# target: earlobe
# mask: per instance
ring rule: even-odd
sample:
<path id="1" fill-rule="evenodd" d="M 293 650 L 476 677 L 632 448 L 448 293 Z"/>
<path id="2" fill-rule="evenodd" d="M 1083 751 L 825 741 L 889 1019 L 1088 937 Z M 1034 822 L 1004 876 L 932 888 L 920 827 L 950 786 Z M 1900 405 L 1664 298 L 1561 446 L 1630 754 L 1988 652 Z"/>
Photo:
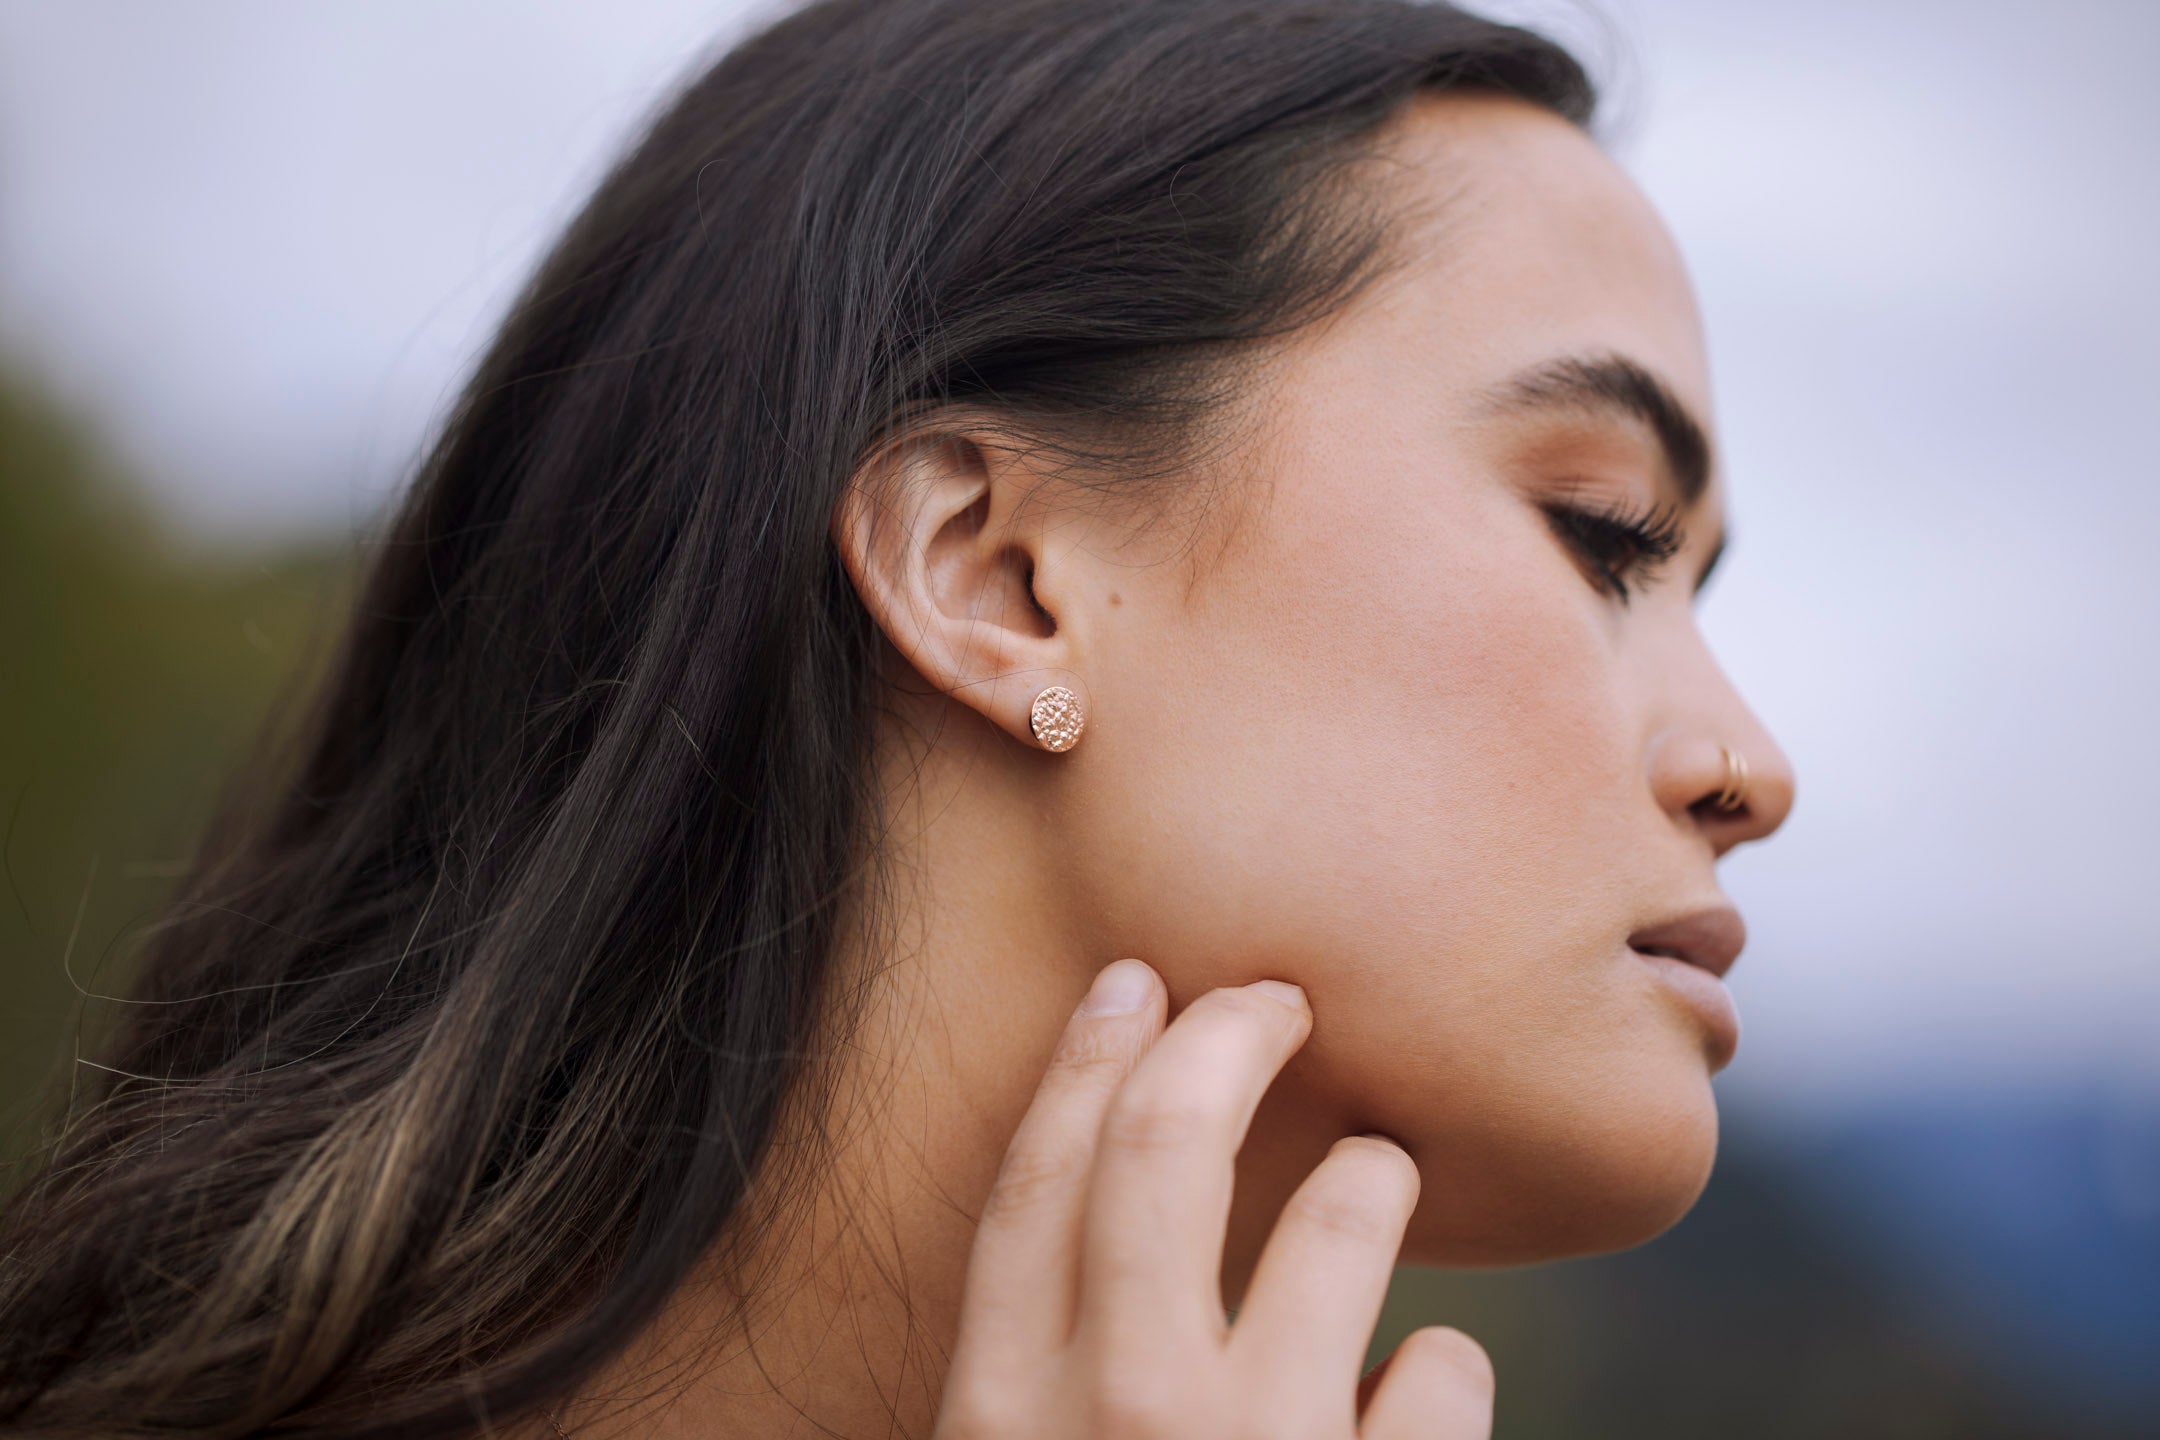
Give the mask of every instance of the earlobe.
<path id="1" fill-rule="evenodd" d="M 917 432 L 883 446 L 857 468 L 834 511 L 831 534 L 858 596 L 889 643 L 928 685 L 1033 747 L 1060 750 L 1076 742 L 1084 703 L 1074 652 L 1079 628 L 1062 622 L 1043 598 L 1046 558 L 1041 520 L 1028 503 L 1046 482 L 1014 452 L 962 431 Z M 1037 714 L 1038 696 L 1059 686 L 1072 701 Z"/>

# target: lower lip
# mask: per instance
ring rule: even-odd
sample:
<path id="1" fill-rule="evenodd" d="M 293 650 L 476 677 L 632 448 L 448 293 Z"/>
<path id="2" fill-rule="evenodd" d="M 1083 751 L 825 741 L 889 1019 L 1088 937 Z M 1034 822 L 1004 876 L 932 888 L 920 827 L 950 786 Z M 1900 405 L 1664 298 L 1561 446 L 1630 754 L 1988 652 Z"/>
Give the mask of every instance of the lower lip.
<path id="1" fill-rule="evenodd" d="M 1668 956 L 1646 954 L 1631 949 L 1631 953 L 1651 967 L 1661 984 L 1690 1010 L 1703 1028 L 1708 1058 L 1713 1071 L 1720 1070 L 1731 1061 L 1738 1045 L 1739 1021 L 1733 998 L 1723 980 L 1709 971 Z"/>

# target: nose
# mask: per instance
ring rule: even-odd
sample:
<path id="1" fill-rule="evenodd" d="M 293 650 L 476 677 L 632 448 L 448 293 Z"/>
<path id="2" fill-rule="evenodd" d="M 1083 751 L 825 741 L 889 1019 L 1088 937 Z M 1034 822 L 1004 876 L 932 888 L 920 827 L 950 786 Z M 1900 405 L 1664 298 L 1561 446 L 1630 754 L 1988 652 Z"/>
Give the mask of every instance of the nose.
<path id="1" fill-rule="evenodd" d="M 1652 753 L 1652 782 L 1658 803 L 1678 822 L 1696 827 L 1710 842 L 1714 856 L 1720 857 L 1740 844 L 1768 837 L 1783 824 L 1794 802 L 1796 783 L 1792 762 L 1760 722 L 1734 697 L 1734 706 L 1719 712 L 1723 720 L 1708 719 L 1663 735 Z M 1725 751 L 1731 749 L 1745 769 L 1737 803 L 1732 803 L 1728 793 L 1737 774 Z"/>

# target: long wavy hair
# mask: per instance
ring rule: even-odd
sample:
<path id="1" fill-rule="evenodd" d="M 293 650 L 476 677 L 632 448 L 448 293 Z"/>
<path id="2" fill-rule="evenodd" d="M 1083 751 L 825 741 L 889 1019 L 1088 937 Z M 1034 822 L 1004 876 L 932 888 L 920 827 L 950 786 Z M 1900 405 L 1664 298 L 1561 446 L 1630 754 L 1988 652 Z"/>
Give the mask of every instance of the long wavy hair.
<path id="1" fill-rule="evenodd" d="M 0 1217 L 0 1425 L 37 1436 L 462 1435 L 572 1393 L 646 1329 L 693 1266 L 741 1256 L 816 1180 L 823 1076 L 858 1007 L 845 934 L 877 938 L 880 815 L 869 769 L 882 640 L 838 563 L 828 525 L 851 474 L 894 429 L 963 406 L 1071 459 L 1106 490 L 1169 484 L 1231 392 L 1236 359 L 1337 307 L 1386 265 L 1386 214 L 1351 177 L 1373 131 L 1421 88 L 1503 90 L 1586 124 L 1593 90 L 1573 58 L 1538 35 L 1409 0 L 817 0 L 740 43 L 678 92 L 606 178 L 524 288 L 380 537 L 335 657 L 280 761 L 239 778 L 140 956 L 138 975 Z"/>

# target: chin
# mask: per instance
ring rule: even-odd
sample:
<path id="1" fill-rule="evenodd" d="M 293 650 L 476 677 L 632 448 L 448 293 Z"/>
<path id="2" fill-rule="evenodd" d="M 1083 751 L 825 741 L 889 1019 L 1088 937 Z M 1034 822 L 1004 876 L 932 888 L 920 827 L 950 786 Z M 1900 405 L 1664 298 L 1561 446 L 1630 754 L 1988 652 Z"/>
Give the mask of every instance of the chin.
<path id="1" fill-rule="evenodd" d="M 1718 1118 L 1707 1075 L 1693 1081 L 1642 1091 L 1596 1089 L 1604 1103 L 1544 1115 L 1532 1126 L 1494 1124 L 1474 1142 L 1461 1133 L 1438 1135 L 1412 1152 L 1422 1168 L 1423 1188 L 1401 1252 L 1403 1264 L 1487 1268 L 1615 1252 L 1644 1243 L 1669 1229 L 1691 1209 L 1709 1179 L 1717 1149 Z"/>

